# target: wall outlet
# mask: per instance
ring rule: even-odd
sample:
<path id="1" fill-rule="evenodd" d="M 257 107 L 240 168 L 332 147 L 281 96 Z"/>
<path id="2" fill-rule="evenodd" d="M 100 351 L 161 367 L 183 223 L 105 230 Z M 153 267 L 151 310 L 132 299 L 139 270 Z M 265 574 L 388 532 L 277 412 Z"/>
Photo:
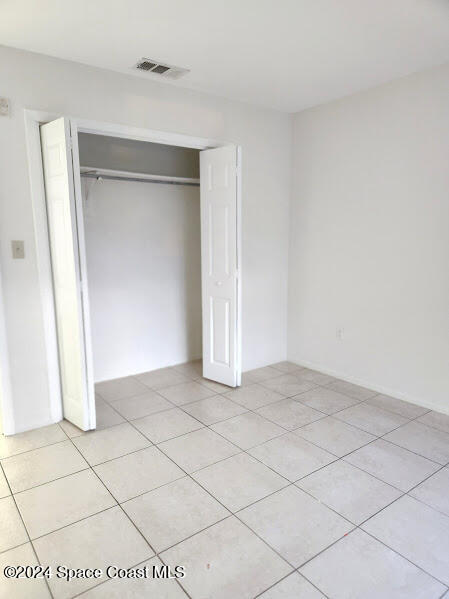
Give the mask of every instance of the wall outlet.
<path id="1" fill-rule="evenodd" d="M 11 243 L 12 251 L 12 255 L 13 259 L 23 259 L 25 258 L 24 247 L 24 241 L 17 240 L 13 240 Z"/>
<path id="2" fill-rule="evenodd" d="M 2 97 L 0 97 L 0 116 L 9 116 L 10 111 L 10 107 L 8 98 Z"/>
<path id="3" fill-rule="evenodd" d="M 343 329 L 339 328 L 337 328 L 336 331 L 336 337 L 338 341 L 342 341 L 343 339 Z"/>

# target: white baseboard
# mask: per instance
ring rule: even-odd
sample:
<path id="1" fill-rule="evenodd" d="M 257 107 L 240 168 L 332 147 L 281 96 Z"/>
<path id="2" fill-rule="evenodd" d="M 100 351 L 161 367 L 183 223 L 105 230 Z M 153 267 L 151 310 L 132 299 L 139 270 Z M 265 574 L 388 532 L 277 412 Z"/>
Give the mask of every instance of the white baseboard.
<path id="1" fill-rule="evenodd" d="M 373 382 L 355 377 L 347 373 L 328 368 L 318 363 L 297 357 L 289 357 L 288 361 L 307 368 L 313 369 L 333 377 L 341 379 L 354 384 L 362 386 L 382 394 L 386 395 L 432 410 L 449 415 L 449 404 L 446 408 L 420 397 L 415 397 L 409 394 L 377 384 Z"/>
<path id="2" fill-rule="evenodd" d="M 103 382 L 108 382 L 120 378 L 124 378 L 130 376 L 137 376 L 144 373 L 171 367 L 177 366 L 193 361 L 199 360 L 203 358 L 202 354 L 194 354 L 194 356 L 189 357 L 184 360 L 180 362 L 159 365 L 155 368 L 145 370 L 131 371 L 123 372 L 111 379 L 111 378 L 106 379 L 102 378 L 94 381 L 95 384 Z"/>

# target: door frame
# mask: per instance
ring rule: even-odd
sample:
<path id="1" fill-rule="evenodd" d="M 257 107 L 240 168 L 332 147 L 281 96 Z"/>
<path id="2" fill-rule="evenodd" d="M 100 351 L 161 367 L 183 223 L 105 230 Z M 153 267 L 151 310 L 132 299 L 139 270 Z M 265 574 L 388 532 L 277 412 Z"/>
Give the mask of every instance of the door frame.
<path id="1" fill-rule="evenodd" d="M 49 424 L 60 421 L 62 417 L 62 405 L 53 284 L 47 218 L 39 126 L 62 116 L 69 118 L 71 125 L 72 140 L 77 144 L 77 136 L 79 132 L 131 139 L 167 145 L 179 146 L 202 150 L 224 146 L 232 142 L 117 124 L 69 116 L 58 113 L 25 109 L 24 114 L 30 188 L 34 225 L 36 253 L 44 329 L 50 412 Z M 241 174 L 242 149 L 237 143 L 237 150 L 237 321 L 236 325 L 237 359 L 238 371 L 241 375 L 242 359 L 242 197 Z M 83 219 L 83 208 L 79 179 L 76 175 L 80 165 L 75 166 L 75 191 L 78 222 Z M 16 432 L 12 416 L 12 402 L 7 402 L 3 407 L 4 422 L 11 422 L 11 434 Z M 80 252 L 80 260 L 84 270 L 86 266 L 86 255 L 84 237 L 79 240 Z M 88 301 L 86 276 L 83 280 L 83 303 Z M 90 334 L 89 319 L 89 311 L 84 310 L 84 318 Z M 0 346 L 0 357 L 6 351 Z M 88 376 L 93 377 L 93 373 L 88 371 Z M 93 362 L 88 359 L 88 367 Z M 237 385 L 241 383 L 239 375 Z M 0 319 L 2 310 L 0 303 Z"/>

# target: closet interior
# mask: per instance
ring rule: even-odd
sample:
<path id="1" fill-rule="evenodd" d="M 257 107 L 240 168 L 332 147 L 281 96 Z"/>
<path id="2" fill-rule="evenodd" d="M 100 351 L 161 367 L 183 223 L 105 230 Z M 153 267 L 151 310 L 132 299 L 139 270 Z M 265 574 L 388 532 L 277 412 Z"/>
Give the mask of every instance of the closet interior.
<path id="1" fill-rule="evenodd" d="M 202 357 L 201 258 L 199 150 L 80 132 L 78 138 L 82 191 L 94 375 L 95 383 L 140 373 L 197 359 Z"/>

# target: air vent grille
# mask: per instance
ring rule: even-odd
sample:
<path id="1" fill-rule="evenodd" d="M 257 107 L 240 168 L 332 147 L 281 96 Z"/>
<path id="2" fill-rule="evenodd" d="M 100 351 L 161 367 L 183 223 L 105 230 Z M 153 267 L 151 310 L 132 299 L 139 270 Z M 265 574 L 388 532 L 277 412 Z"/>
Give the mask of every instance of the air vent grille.
<path id="1" fill-rule="evenodd" d="M 189 69 L 179 67 L 172 65 L 164 64 L 160 62 L 153 59 L 143 58 L 135 65 L 135 69 L 136 68 L 143 71 L 152 73 L 169 78 L 173 79 L 177 79 L 189 72 Z"/>
<path id="2" fill-rule="evenodd" d="M 149 61 L 143 60 L 143 61 L 137 64 L 137 68 L 145 71 L 149 71 L 153 69 L 156 65 L 157 64 Z"/>

